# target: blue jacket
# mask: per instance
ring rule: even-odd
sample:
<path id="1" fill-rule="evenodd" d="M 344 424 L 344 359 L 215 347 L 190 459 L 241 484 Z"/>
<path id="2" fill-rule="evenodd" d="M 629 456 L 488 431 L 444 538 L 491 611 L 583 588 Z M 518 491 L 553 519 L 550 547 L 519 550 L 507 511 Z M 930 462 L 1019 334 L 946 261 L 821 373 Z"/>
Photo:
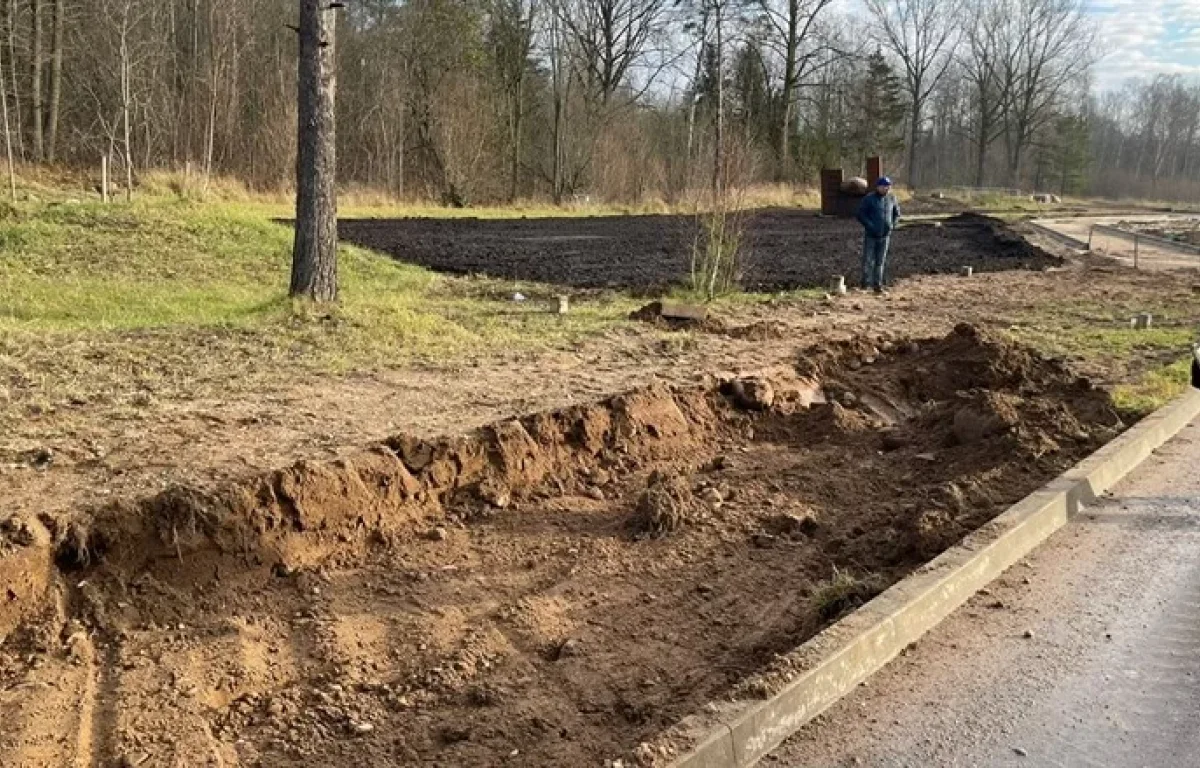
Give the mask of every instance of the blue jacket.
<path id="1" fill-rule="evenodd" d="M 889 237 L 901 214 L 896 198 L 892 195 L 881 196 L 876 191 L 872 191 L 863 198 L 858 208 L 856 218 L 864 228 L 868 237 L 879 238 Z"/>

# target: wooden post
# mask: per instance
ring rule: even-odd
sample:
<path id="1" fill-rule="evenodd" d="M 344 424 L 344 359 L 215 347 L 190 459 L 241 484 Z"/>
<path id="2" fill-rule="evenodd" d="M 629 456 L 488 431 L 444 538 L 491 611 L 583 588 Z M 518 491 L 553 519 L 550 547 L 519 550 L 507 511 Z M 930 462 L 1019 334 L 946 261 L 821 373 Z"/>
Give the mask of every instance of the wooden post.
<path id="1" fill-rule="evenodd" d="M 1087 244 L 1087 249 L 1090 253 L 1092 249 L 1093 238 L 1095 230 L 1095 225 L 1091 225 L 1089 228 L 1089 236 Z"/>
<path id="2" fill-rule="evenodd" d="M 109 178 L 108 155 L 104 154 L 101 158 L 101 171 L 102 175 L 101 184 L 101 190 L 102 200 L 105 204 L 109 202 Z"/>
<path id="3" fill-rule="evenodd" d="M 1135 233 L 1134 236 L 1134 265 L 1135 269 L 1139 269 L 1139 235 Z"/>

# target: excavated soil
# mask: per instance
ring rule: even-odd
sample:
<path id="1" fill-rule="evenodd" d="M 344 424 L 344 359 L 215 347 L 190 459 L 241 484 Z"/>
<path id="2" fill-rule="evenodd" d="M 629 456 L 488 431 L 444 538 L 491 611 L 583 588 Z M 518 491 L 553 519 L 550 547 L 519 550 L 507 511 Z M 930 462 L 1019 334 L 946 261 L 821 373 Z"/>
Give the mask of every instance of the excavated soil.
<path id="1" fill-rule="evenodd" d="M 687 280 L 697 221 L 685 216 L 627 216 L 504 220 L 448 219 L 340 220 L 340 237 L 406 261 L 453 274 L 485 274 L 493 277 L 558 284 L 587 289 L 624 288 L 656 293 Z M 747 289 L 775 291 L 827 285 L 831 274 L 847 275 L 852 284 L 859 274 L 862 243 L 861 227 L 853 221 L 818 217 L 809 211 L 765 210 L 747 216 L 743 284 Z M 898 231 L 892 240 L 889 273 L 892 280 L 913 275 L 959 272 L 962 266 L 972 266 L 976 272 L 1045 268 L 1061 261 L 1029 243 L 997 219 L 967 213 L 939 222 L 915 222 Z"/>
<path id="2" fill-rule="evenodd" d="M 21 585 L 0 608 L 0 711 L 0 765 L 342 765 L 565 766 L 651 764 L 671 757 L 645 745 L 657 734 L 716 699 L 764 693 L 743 684 L 773 661 L 1105 442 L 1123 428 L 1106 395 L 1053 362 L 963 325 L 942 339 L 862 338 L 810 350 L 798 360 L 761 373 L 690 388 L 649 387 L 596 403 L 498 423 L 467 435 L 430 441 L 399 437 L 344 460 L 304 463 L 209 494 L 180 487 L 133 505 L 113 504 L 67 518 L 5 522 L 0 528 L 0 572 Z"/>

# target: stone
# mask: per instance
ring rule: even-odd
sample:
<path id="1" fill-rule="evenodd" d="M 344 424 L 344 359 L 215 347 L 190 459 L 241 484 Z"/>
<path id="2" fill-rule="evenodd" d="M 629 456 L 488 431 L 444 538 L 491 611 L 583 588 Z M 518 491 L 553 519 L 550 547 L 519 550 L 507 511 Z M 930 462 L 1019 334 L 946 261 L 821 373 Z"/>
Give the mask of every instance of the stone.
<path id="1" fill-rule="evenodd" d="M 583 655 L 582 643 L 578 639 L 571 638 L 566 640 L 558 647 L 556 657 L 560 659 L 565 658 L 571 658 L 578 657 Z"/>
<path id="2" fill-rule="evenodd" d="M 747 378 L 734 381 L 730 387 L 734 402 L 737 406 L 744 409 L 761 411 L 770 409 L 775 403 L 776 395 L 773 387 L 767 380 L 755 378 Z"/>
<path id="3" fill-rule="evenodd" d="M 665 318 L 699 323 L 705 321 L 708 316 L 708 310 L 705 306 L 680 302 L 662 301 L 660 315 Z"/>

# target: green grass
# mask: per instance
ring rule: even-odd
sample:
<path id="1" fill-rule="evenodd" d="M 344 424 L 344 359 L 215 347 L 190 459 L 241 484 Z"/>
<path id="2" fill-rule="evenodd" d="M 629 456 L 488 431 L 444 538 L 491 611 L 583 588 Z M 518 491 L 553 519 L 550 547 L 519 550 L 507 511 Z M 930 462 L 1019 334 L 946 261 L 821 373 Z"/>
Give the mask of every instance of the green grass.
<path id="1" fill-rule="evenodd" d="M 1136 307 L 1116 300 L 1109 304 L 1078 302 L 1042 307 L 1027 314 L 1009 329 L 1010 335 L 1050 356 L 1061 358 L 1111 384 L 1115 405 L 1131 414 L 1143 415 L 1167 403 L 1186 389 L 1189 377 L 1189 345 L 1195 341 L 1195 328 L 1200 318 L 1200 307 L 1193 301 L 1181 303 L 1139 303 Z M 1135 312 L 1153 313 L 1155 327 L 1140 330 L 1130 327 L 1129 319 Z"/>
<path id="2" fill-rule="evenodd" d="M 121 203 L 22 203 L 6 212 L 0 223 L 0 404 L 34 396 L 53 402 L 71 391 L 92 399 L 137 379 L 146 389 L 187 394 L 225 379 L 248 387 L 281 369 L 331 373 L 394 367 L 415 361 L 449 361 L 501 349 L 512 352 L 572 344 L 588 335 L 621 324 L 639 302 L 618 293 L 580 297 L 566 316 L 558 316 L 549 287 L 483 279 L 451 278 L 346 244 L 339 249 L 341 300 L 335 309 L 317 311 L 287 298 L 292 232 L 271 219 L 281 211 L 253 203 L 196 203 L 178 197 Z M 518 290 L 531 299 L 518 305 L 510 297 Z"/>

